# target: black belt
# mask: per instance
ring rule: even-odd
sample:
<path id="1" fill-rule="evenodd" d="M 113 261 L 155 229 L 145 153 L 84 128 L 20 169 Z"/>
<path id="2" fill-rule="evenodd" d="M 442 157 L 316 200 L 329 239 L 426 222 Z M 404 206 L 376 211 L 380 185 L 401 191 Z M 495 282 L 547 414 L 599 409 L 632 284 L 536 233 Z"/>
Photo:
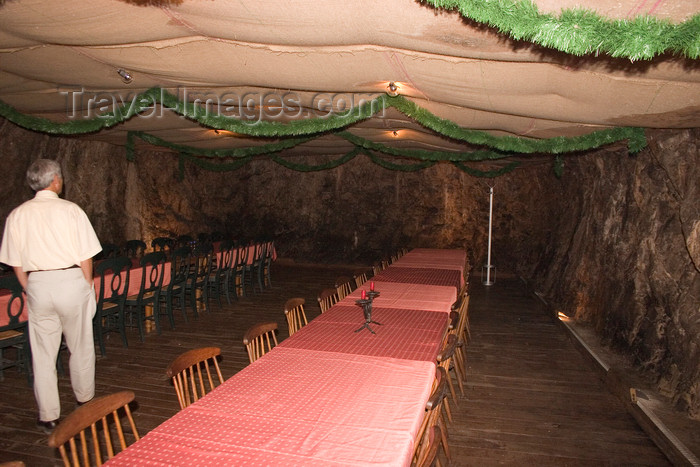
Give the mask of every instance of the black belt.
<path id="1" fill-rule="evenodd" d="M 45 270 L 41 270 L 29 271 L 32 272 L 41 272 L 56 271 L 67 270 L 76 268 L 80 268 L 80 266 L 76 265 L 75 265 L 64 268 L 53 269 Z"/>

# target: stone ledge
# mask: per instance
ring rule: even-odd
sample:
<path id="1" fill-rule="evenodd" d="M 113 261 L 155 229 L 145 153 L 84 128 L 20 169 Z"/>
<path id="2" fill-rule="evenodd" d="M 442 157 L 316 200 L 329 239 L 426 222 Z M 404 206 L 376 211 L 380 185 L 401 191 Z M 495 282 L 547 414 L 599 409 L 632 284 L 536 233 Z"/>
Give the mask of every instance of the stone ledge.
<path id="1" fill-rule="evenodd" d="M 642 428 L 674 465 L 700 466 L 700 422 L 694 421 L 672 407 L 671 402 L 660 393 L 626 362 L 624 358 L 605 347 L 591 329 L 576 323 L 564 314 L 555 315 L 542 295 L 534 291 L 534 294 L 543 306 L 562 327 L 578 350 L 587 357 L 610 391 L 622 401 L 628 411 Z"/>

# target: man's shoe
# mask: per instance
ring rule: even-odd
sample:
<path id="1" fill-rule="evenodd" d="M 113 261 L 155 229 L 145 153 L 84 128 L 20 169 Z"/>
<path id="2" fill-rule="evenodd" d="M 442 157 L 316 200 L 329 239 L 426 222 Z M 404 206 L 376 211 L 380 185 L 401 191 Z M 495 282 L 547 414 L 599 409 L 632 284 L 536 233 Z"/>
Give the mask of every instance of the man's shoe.
<path id="1" fill-rule="evenodd" d="M 94 399 L 89 399 L 91 400 L 80 402 L 81 401 L 76 401 L 76 408 L 77 408 L 87 403 L 92 401 Z"/>
<path id="2" fill-rule="evenodd" d="M 58 424 L 58 420 L 48 421 L 37 420 L 37 427 L 43 431 L 47 434 L 49 434 L 55 429 Z"/>

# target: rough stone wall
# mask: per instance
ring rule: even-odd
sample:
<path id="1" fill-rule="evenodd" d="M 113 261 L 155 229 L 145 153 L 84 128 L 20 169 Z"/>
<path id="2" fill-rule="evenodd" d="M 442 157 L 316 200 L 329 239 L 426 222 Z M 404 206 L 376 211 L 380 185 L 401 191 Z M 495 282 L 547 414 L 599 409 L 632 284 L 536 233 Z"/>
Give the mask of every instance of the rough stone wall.
<path id="1" fill-rule="evenodd" d="M 524 168 L 493 180 L 475 179 L 445 163 L 412 174 L 381 169 L 362 155 L 334 170 L 298 173 L 266 160 L 257 160 L 234 172 L 213 173 L 187 163 L 180 181 L 176 156 L 139 147 L 135 162 L 126 162 L 124 148 L 72 138 L 49 137 L 24 130 L 0 119 L 0 156 L 5 172 L 5 183 L 0 186 L 0 218 L 3 222 L 10 210 L 33 195 L 23 180 L 27 165 L 37 157 L 53 157 L 62 162 L 66 180 L 65 197 L 83 206 L 103 242 L 121 243 L 130 238 L 149 240 L 160 235 L 221 231 L 243 240 L 264 235 L 275 239 L 280 256 L 306 261 L 370 264 L 402 247 L 466 248 L 477 280 L 486 258 L 489 186 L 494 186 L 493 262 L 499 271 L 515 271 L 534 283 L 558 309 L 592 325 L 608 342 L 629 356 L 693 417 L 700 418 L 700 272 L 700 183 L 699 131 L 649 131 L 650 147 L 632 158 L 624 150 L 567 157 L 562 179 L 554 178 L 551 162 Z"/>
<path id="2" fill-rule="evenodd" d="M 557 206 L 556 224 L 551 241 L 542 251 L 538 264 L 532 275 L 558 309 L 594 326 L 607 343 L 626 354 L 649 376 L 656 379 L 659 389 L 673 400 L 693 418 L 700 419 L 700 152 L 700 129 L 684 131 L 648 131 L 650 146 L 635 156 L 599 153 L 568 160 L 558 195 L 566 201 Z"/>
<path id="3" fill-rule="evenodd" d="M 124 240 L 123 231 L 126 208 L 124 194 L 126 184 L 125 180 L 126 162 L 124 155 L 124 149 L 108 144 L 83 141 L 79 139 L 54 137 L 24 130 L 5 120 L 0 118 L 0 160 L 4 171 L 3 182 L 0 186 L 0 218 L 3 229 L 6 217 L 13 208 L 34 196 L 25 179 L 26 171 L 31 162 L 39 158 L 49 158 L 58 160 L 61 164 L 64 177 L 64 190 L 63 197 L 77 203 L 85 210 L 101 239 L 115 239 L 120 242 Z"/>

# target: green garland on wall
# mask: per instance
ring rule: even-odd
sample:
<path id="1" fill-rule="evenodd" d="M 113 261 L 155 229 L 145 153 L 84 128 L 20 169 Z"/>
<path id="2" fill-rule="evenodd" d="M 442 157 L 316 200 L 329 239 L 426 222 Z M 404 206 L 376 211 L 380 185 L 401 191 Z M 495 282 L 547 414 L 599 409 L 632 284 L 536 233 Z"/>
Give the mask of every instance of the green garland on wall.
<path id="1" fill-rule="evenodd" d="M 574 55 L 580 56 L 590 54 L 606 53 L 614 57 L 623 57 L 632 60 L 649 60 L 668 51 L 694 60 L 700 57 L 700 13 L 682 23 L 674 24 L 667 20 L 648 16 L 638 16 L 628 20 L 614 20 L 604 18 L 590 10 L 578 9 L 563 10 L 559 16 L 541 13 L 531 0 L 421 0 L 439 9 L 456 10 L 464 17 L 493 27 L 517 40 L 524 40 Z"/>

